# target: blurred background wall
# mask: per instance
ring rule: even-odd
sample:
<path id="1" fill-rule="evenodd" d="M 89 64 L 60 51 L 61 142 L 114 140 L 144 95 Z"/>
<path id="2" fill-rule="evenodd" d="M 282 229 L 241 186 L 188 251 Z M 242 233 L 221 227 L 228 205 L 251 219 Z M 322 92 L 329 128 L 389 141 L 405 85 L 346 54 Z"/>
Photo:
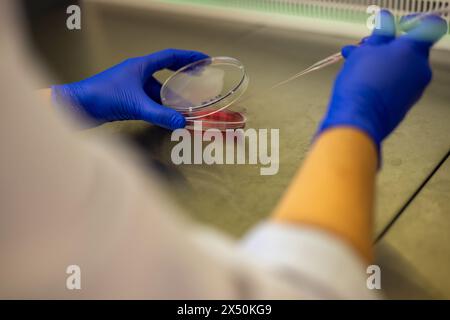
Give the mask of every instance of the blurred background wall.
<path id="1" fill-rule="evenodd" d="M 83 39 L 83 32 L 78 30 L 68 30 L 66 26 L 66 20 L 68 16 L 66 10 L 69 5 L 76 4 L 78 5 L 80 1 L 72 0 L 21 0 L 19 5 L 21 6 L 23 12 L 25 24 L 25 28 L 31 41 L 29 43 L 38 59 L 47 65 L 52 77 L 51 80 L 65 82 L 73 81 L 87 76 L 89 72 L 86 62 L 87 54 L 87 48 Z"/>
<path id="2" fill-rule="evenodd" d="M 131 0 L 125 1 L 111 0 L 104 3 L 127 5 L 124 16 L 133 11 L 133 6 L 150 10 L 157 8 L 159 3 L 166 8 L 178 8 L 179 13 L 184 11 L 188 17 L 187 9 L 198 14 L 202 12 L 208 15 L 228 16 L 236 18 L 238 12 L 242 17 L 242 24 L 253 18 L 253 23 L 294 28 L 299 30 L 304 29 L 309 31 L 333 34 L 338 31 L 340 36 L 346 35 L 358 38 L 367 32 L 365 28 L 365 21 L 368 16 L 366 10 L 368 3 L 390 8 L 399 17 L 407 12 L 422 11 L 427 11 L 450 6 L 450 0 L 436 1 L 410 0 L 406 1 L 394 0 L 344 0 L 340 1 L 320 0 L 311 1 L 293 0 Z M 54 81 L 69 82 L 83 78 L 99 70 L 95 67 L 103 58 L 94 60 L 94 56 L 100 56 L 98 42 L 102 41 L 97 32 L 95 36 L 87 33 L 96 30 L 97 21 L 103 18 L 97 15 L 90 19 L 87 18 L 88 12 L 82 8 L 82 30 L 67 30 L 66 25 L 67 15 L 66 10 L 69 5 L 75 4 L 83 6 L 84 0 L 20 0 L 26 23 L 26 28 L 31 39 L 30 44 L 35 50 L 36 55 L 46 64 L 55 78 Z M 450 49 L 450 34 L 445 40 L 440 42 L 440 46 Z M 86 1 L 85 8 L 88 3 L 97 1 Z M 90 23 L 88 29 L 86 23 Z"/>

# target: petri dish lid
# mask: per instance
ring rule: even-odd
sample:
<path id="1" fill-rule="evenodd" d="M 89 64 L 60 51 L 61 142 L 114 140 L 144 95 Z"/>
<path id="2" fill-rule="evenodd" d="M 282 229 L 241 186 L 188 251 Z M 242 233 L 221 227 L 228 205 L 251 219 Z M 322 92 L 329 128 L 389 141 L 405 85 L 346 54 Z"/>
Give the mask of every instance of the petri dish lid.
<path id="1" fill-rule="evenodd" d="M 244 93 L 247 88 L 249 80 L 243 65 L 239 60 L 229 57 L 212 57 L 206 59 L 200 60 L 185 66 L 174 73 L 163 84 L 160 92 L 162 104 L 178 111 L 184 115 L 187 120 L 204 118 L 228 107 L 232 104 Z"/>

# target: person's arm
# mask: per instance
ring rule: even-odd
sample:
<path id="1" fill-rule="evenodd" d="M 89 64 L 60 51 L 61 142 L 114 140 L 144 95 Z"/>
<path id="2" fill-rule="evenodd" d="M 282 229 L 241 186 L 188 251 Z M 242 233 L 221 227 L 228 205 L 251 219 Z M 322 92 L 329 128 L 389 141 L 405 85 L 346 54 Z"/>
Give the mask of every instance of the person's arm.
<path id="1" fill-rule="evenodd" d="M 328 110 L 320 126 L 305 162 L 277 207 L 271 219 L 253 229 L 242 241 L 242 250 L 247 256 L 251 257 L 288 283 L 296 285 L 310 297 L 324 299 L 349 298 L 366 299 L 379 298 L 378 293 L 367 288 L 366 267 L 372 256 L 372 226 L 375 176 L 377 169 L 382 166 L 381 143 L 385 137 L 389 135 L 419 98 L 431 79 L 431 72 L 428 61 L 429 48 L 446 32 L 446 22 L 437 16 L 429 17 L 400 37 L 396 38 L 394 17 L 388 12 L 382 11 L 381 26 L 359 46 L 347 46 L 341 51 L 346 59 L 344 66 L 336 79 Z"/>
<path id="2" fill-rule="evenodd" d="M 374 196 L 374 184 L 377 167 L 377 157 L 375 145 L 366 133 L 350 128 L 335 128 L 326 132 L 318 137 L 302 167 L 291 184 L 287 192 L 275 211 L 273 218 L 277 221 L 306 224 L 325 229 L 342 238 L 359 251 L 368 262 L 372 257 L 372 216 Z"/>
<path id="3" fill-rule="evenodd" d="M 348 242 L 368 263 L 372 257 L 372 219 L 374 196 L 374 188 L 377 165 L 381 166 L 381 143 L 395 128 L 420 97 L 431 79 L 431 72 L 428 61 L 430 47 L 446 32 L 446 24 L 444 20 L 436 16 L 427 17 L 417 26 L 404 35 L 396 38 L 396 29 L 394 17 L 387 11 L 381 11 L 381 29 L 375 29 L 374 33 L 359 47 L 351 46 L 342 49 L 346 62 L 336 81 L 327 114 L 318 130 L 314 144 L 304 164 L 275 211 L 273 221 L 313 226 L 331 233 Z"/>

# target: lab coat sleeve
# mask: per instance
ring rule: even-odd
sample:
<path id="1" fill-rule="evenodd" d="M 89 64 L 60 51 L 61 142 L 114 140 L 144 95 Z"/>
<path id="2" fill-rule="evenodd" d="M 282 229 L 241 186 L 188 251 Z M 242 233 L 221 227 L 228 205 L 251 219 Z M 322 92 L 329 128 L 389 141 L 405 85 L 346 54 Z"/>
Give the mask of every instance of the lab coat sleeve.
<path id="1" fill-rule="evenodd" d="M 2 158 L 0 162 L 0 180 L 2 184 L 0 207 L 0 298 L 56 298 L 69 299 L 86 298 L 125 299 L 178 298 L 237 298 L 232 275 L 226 266 L 203 252 L 192 239 L 196 227 L 182 219 L 177 209 L 166 196 L 156 176 L 140 171 L 140 162 L 129 155 L 133 152 L 120 143 L 109 141 L 83 141 L 74 133 L 68 132 L 60 124 L 65 122 L 50 115 L 51 106 L 41 105 L 37 99 L 33 99 L 28 87 L 11 72 L 7 72 L 11 77 L 6 81 L 0 80 L 3 116 L 0 131 Z M 75 279 L 79 275 L 80 288 L 74 287 Z M 73 273 L 71 266 L 79 267 L 80 273 Z"/>
<path id="2" fill-rule="evenodd" d="M 367 280 L 370 274 L 366 274 L 367 266 L 347 243 L 323 230 L 309 226 L 294 224 L 287 224 L 275 222 L 265 222 L 253 229 L 243 240 L 241 244 L 241 251 L 258 263 L 261 268 L 267 268 L 272 276 L 289 283 L 301 289 L 304 295 L 309 298 L 328 299 L 376 299 L 381 297 L 377 290 L 369 289 L 367 285 Z"/>
<path id="3" fill-rule="evenodd" d="M 10 11 L 3 7 L 7 2 L 1 2 L 0 7 L 0 41 L 9 45 L 0 47 L 0 143 L 1 149 L 0 170 L 1 191 L 0 196 L 0 298 L 192 298 L 236 298 L 235 287 L 223 265 L 204 254 L 192 240 L 193 226 L 180 218 L 177 209 L 163 191 L 163 187 L 155 175 L 141 170 L 142 164 L 123 143 L 108 140 L 82 139 L 80 131 L 68 130 L 69 122 L 59 114 L 58 106 L 44 105 L 34 93 L 40 82 L 39 72 L 24 53 L 30 51 L 20 47 L 20 35 L 13 33 L 15 24 L 9 17 Z"/>

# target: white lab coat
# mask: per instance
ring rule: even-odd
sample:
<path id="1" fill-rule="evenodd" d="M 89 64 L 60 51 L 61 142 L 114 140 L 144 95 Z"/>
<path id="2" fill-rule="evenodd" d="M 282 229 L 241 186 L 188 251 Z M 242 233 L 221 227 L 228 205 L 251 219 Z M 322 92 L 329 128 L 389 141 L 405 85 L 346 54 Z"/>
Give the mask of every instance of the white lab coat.
<path id="1" fill-rule="evenodd" d="M 26 55 L 31 49 L 22 47 L 23 43 L 11 6 L 12 1 L 0 1 L 0 8 L 0 122 L 0 183 L 0 298 L 192 298 L 250 298 L 372 298 L 375 294 L 366 288 L 365 267 L 356 254 L 344 243 L 323 231 L 302 227 L 264 223 L 257 227 L 242 241 L 234 241 L 215 231 L 183 219 L 177 209 L 167 199 L 156 178 L 140 169 L 140 164 L 126 144 L 116 141 L 81 140 L 55 106 L 46 105 L 35 96 L 34 89 L 39 86 L 39 73 Z M 81 289 L 70 290 L 66 287 L 67 269 L 71 264 L 81 267 Z"/>

